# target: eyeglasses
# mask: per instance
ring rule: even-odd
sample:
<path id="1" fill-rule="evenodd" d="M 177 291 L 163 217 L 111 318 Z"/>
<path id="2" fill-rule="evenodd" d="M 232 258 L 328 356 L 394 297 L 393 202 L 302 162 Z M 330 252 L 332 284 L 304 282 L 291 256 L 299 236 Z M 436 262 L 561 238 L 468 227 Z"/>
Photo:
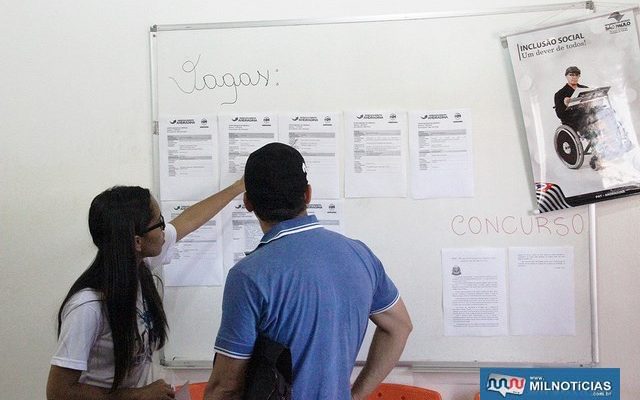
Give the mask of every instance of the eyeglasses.
<path id="1" fill-rule="evenodd" d="M 160 228 L 164 231 L 166 226 L 164 218 L 161 214 L 160 216 L 160 221 L 157 223 L 147 227 L 140 232 L 140 235 L 143 235 L 149 232 L 158 228 Z"/>

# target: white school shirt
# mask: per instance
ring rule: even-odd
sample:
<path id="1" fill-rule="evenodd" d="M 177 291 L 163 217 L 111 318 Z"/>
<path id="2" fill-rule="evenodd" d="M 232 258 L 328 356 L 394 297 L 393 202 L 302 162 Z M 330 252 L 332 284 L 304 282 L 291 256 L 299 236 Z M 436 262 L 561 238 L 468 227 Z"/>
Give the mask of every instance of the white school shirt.
<path id="1" fill-rule="evenodd" d="M 102 307 L 101 294 L 91 289 L 83 289 L 72 296 L 63 308 L 61 329 L 57 349 L 51 361 L 51 365 L 82 371 L 79 383 L 108 388 L 112 386 L 114 374 L 114 363 L 112 334 L 106 314 L 106 310 Z M 145 308 L 140 291 L 138 291 L 137 312 L 138 329 L 143 342 L 136 352 L 134 363 L 128 375 L 124 378 L 120 387 L 125 388 L 141 387 L 147 384 L 152 362 L 152 354 L 155 349 L 150 348 L 148 337 L 149 327 L 145 321 Z M 153 270 L 161 265 L 169 263 L 173 255 L 176 241 L 176 231 L 173 225 L 167 224 L 165 230 L 165 240 L 161 254 L 155 257 L 145 259 L 146 264 Z"/>

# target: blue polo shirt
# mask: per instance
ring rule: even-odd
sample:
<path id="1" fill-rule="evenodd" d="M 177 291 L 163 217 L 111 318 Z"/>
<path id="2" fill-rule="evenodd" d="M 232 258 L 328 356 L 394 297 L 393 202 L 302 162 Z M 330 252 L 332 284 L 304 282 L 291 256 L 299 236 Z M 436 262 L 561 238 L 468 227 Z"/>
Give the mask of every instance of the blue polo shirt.
<path id="1" fill-rule="evenodd" d="M 369 316 L 389 309 L 399 300 L 398 290 L 386 274 L 380 261 L 364 243 L 322 228 L 315 216 L 305 216 L 279 223 L 265 234 L 256 250 L 240 261 L 229 272 L 224 291 L 222 319 L 215 346 L 217 352 L 233 358 L 249 359 L 259 332 L 291 349 L 294 377 L 293 398 L 307 400 L 319 399 L 350 400 L 350 376 L 367 327 Z"/>

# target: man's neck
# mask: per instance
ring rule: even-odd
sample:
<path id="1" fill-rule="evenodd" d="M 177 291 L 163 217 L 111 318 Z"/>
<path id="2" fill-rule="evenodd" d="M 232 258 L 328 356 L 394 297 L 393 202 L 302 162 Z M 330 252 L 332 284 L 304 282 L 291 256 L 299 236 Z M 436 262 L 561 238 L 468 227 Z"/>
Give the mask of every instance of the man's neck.
<path id="1" fill-rule="evenodd" d="M 577 82 L 576 84 L 568 84 L 569 86 L 575 90 L 575 88 L 576 90 L 578 86 Z"/>
<path id="2" fill-rule="evenodd" d="M 259 223 L 263 234 L 266 234 L 270 229 L 278 223 L 272 222 L 267 222 L 262 220 L 258 218 Z"/>
<path id="3" fill-rule="evenodd" d="M 259 221 L 262 232 L 265 234 L 268 232 L 276 225 L 281 222 L 273 222 L 265 221 L 261 220 L 258 216 L 258 221 Z M 299 214 L 295 217 L 294 218 L 302 217 L 307 215 L 306 209 Z"/>

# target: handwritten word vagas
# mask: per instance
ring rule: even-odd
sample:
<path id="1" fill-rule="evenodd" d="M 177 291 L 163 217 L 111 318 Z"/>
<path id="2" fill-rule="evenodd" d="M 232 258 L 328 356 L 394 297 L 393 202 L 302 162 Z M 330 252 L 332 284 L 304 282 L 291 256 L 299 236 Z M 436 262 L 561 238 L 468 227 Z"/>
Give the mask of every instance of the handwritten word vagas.
<path id="1" fill-rule="evenodd" d="M 199 75 L 197 70 L 201 55 L 198 55 L 198 59 L 194 62 L 188 59 L 182 64 L 181 69 L 186 75 L 182 79 L 183 85 L 174 77 L 169 77 L 175 84 L 180 91 L 186 94 L 192 94 L 197 91 L 201 91 L 205 89 L 213 90 L 217 88 L 233 88 L 233 100 L 227 101 L 223 101 L 220 105 L 231 104 L 235 104 L 238 100 L 238 87 L 256 86 L 260 85 L 265 87 L 269 85 L 270 77 L 270 71 L 267 69 L 262 71 L 257 69 L 254 75 L 247 72 L 234 73 L 228 72 L 220 74 L 208 73 Z"/>

